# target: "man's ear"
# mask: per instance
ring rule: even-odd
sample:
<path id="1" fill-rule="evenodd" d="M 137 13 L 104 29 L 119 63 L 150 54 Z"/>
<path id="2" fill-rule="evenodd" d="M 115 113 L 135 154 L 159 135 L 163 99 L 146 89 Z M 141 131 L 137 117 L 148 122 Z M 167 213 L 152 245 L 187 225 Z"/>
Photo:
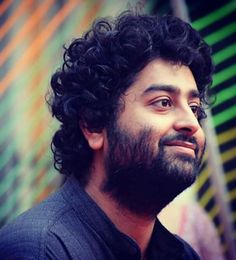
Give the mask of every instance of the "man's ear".
<path id="1" fill-rule="evenodd" d="M 85 138 L 87 141 L 91 149 L 96 150 L 98 150 L 102 148 L 104 143 L 104 131 L 98 132 L 92 132 L 88 130 L 88 128 L 80 124 L 80 126 Z"/>

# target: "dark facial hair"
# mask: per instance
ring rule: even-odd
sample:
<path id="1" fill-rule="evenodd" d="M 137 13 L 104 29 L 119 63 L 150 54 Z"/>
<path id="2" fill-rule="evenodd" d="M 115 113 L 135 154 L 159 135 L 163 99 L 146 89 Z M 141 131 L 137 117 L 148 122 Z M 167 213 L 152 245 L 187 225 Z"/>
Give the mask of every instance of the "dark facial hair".
<path id="1" fill-rule="evenodd" d="M 134 136 L 123 129 L 116 126 L 108 130 L 108 136 L 109 150 L 105 160 L 107 179 L 103 187 L 103 191 L 108 193 L 121 207 L 125 208 L 134 213 L 140 215 L 153 218 L 171 201 L 180 193 L 195 181 L 199 168 L 203 153 L 201 153 L 200 158 L 197 156 L 199 148 L 194 137 L 190 138 L 180 134 L 173 136 L 166 136 L 159 140 L 159 144 L 155 145 L 156 142 L 152 140 L 152 129 L 144 129 L 139 132 L 138 135 Z M 184 154 L 168 153 L 165 149 L 165 143 L 172 140 L 182 140 L 191 142 L 196 144 L 195 158 Z"/>

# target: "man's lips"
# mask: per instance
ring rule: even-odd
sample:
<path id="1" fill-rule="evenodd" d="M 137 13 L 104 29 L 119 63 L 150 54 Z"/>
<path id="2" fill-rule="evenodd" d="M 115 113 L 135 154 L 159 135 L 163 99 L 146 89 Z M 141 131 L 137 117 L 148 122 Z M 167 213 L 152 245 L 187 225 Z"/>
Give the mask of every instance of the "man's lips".
<path id="1" fill-rule="evenodd" d="M 172 141 L 167 143 L 165 143 L 165 145 L 170 146 L 177 146 L 186 148 L 191 149 L 195 151 L 196 149 L 196 145 L 193 143 L 187 141 L 183 141 L 177 140 L 176 141 Z"/>

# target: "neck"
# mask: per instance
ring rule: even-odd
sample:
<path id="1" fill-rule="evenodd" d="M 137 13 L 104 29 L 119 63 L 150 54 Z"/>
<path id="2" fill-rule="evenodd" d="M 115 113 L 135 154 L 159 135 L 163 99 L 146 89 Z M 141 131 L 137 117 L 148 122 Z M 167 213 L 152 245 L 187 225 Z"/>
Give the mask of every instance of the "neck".
<path id="1" fill-rule="evenodd" d="M 116 201 L 109 196 L 109 194 L 102 192 L 100 188 L 101 186 L 100 178 L 96 178 L 96 175 L 92 175 L 92 177 L 89 182 L 85 189 L 90 196 L 106 214 L 118 229 L 125 234 L 130 237 L 136 242 L 140 249 L 142 256 L 143 260 L 149 243 L 151 238 L 152 233 L 155 222 L 155 218 L 150 218 L 134 214 L 116 203 Z"/>

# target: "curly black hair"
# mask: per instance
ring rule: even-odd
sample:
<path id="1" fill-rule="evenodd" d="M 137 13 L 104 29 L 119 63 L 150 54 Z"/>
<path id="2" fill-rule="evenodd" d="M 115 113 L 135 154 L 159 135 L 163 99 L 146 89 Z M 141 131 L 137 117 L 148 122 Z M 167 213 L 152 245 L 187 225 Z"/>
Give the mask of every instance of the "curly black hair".
<path id="1" fill-rule="evenodd" d="M 213 64 L 211 58 L 211 49 L 204 41 L 198 32 L 187 23 L 175 17 L 167 15 L 160 17 L 149 15 L 133 13 L 130 11 L 126 11 L 114 19 L 106 18 L 95 20 L 90 29 L 80 38 L 76 39 L 65 49 L 63 66 L 52 76 L 51 85 L 53 92 L 49 102 L 52 113 L 61 123 L 60 128 L 55 134 L 52 140 L 52 150 L 54 154 L 54 166 L 60 173 L 68 175 L 73 174 L 79 179 L 82 184 L 86 183 L 90 166 L 93 156 L 93 152 L 89 146 L 80 128 L 81 122 L 90 132 L 99 132 L 106 127 L 111 119 L 116 115 L 119 105 L 118 101 L 127 88 L 133 83 L 137 75 L 150 61 L 159 58 L 188 66 L 192 72 L 198 87 L 202 104 L 206 104 L 209 87 L 212 81 Z"/>

